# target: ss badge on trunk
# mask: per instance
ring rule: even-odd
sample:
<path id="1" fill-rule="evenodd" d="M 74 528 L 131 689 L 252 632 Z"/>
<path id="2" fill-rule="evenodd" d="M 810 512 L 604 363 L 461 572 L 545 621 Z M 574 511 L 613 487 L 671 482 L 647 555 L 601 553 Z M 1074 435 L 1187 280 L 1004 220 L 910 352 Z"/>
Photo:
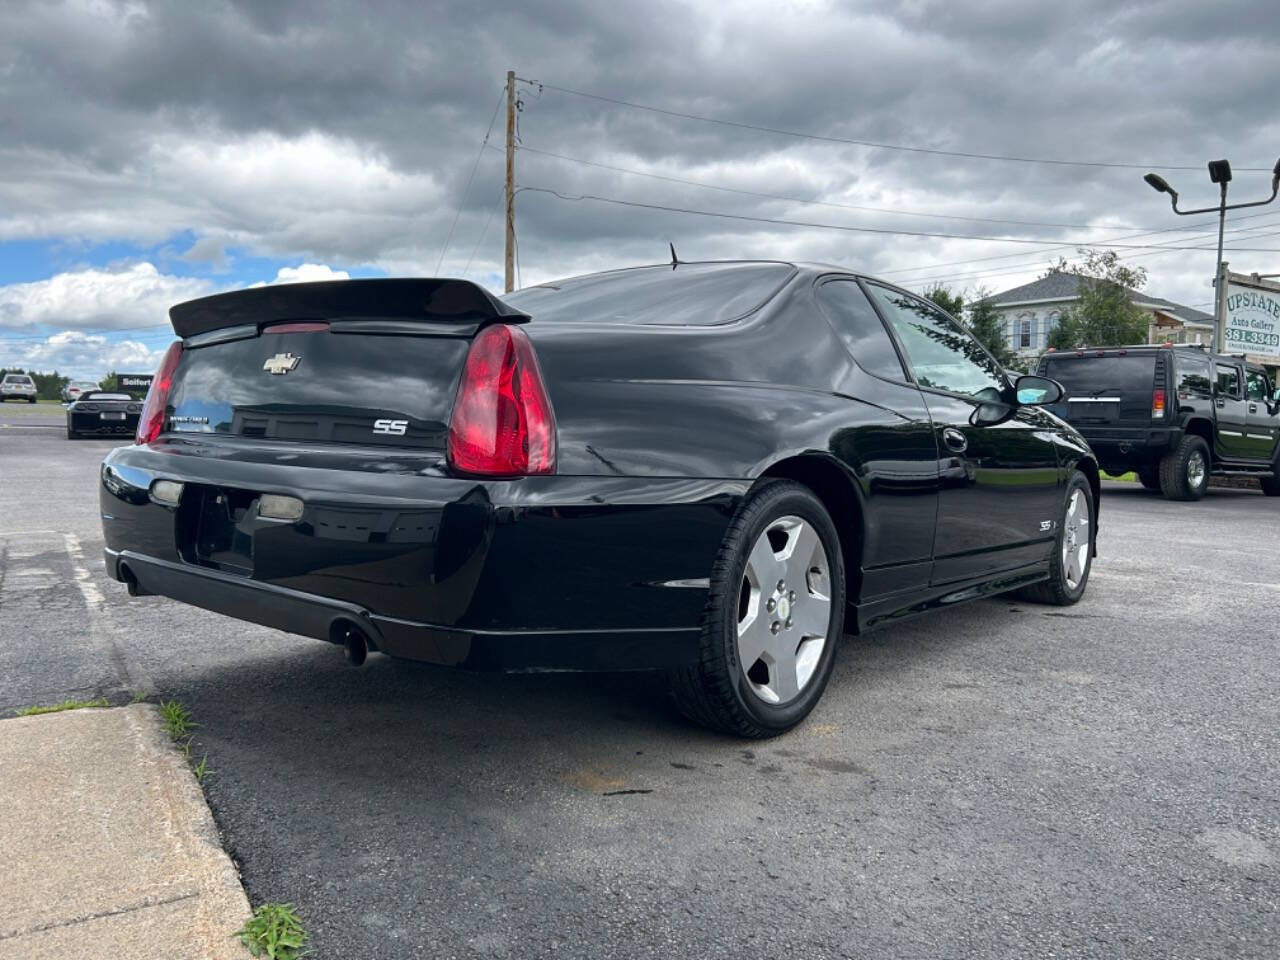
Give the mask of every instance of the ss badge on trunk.
<path id="1" fill-rule="evenodd" d="M 407 420 L 386 419 L 377 419 L 374 424 L 372 430 L 373 434 L 384 435 L 404 436 L 406 434 L 408 422 Z"/>

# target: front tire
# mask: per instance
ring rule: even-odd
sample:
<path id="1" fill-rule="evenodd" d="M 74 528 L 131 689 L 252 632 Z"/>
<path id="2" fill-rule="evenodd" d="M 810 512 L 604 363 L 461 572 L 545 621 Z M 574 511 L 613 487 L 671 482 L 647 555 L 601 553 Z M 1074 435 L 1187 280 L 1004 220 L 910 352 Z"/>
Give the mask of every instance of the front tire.
<path id="1" fill-rule="evenodd" d="M 1210 455 L 1208 446 L 1202 438 L 1190 434 L 1183 437 L 1176 449 L 1165 455 L 1161 460 L 1159 469 L 1160 485 L 1162 492 L 1167 499 L 1179 501 L 1199 501 L 1207 490 L 1210 465 Z"/>
<path id="2" fill-rule="evenodd" d="M 845 580 L 839 537 L 825 508 L 810 489 L 792 481 L 775 480 L 762 485 L 741 504 L 731 523 L 713 566 L 697 664 L 672 674 L 671 694 L 679 710 L 696 723 L 746 738 L 765 738 L 779 735 L 800 723 L 818 702 L 829 680 L 844 620 Z"/>
<path id="3" fill-rule="evenodd" d="M 1068 481 L 1054 545 L 1050 560 L 1049 580 L 1018 590 L 1017 595 L 1030 601 L 1062 606 L 1073 605 L 1083 597 L 1090 574 L 1096 535 L 1096 509 L 1090 485 L 1082 472 L 1074 471 Z"/>

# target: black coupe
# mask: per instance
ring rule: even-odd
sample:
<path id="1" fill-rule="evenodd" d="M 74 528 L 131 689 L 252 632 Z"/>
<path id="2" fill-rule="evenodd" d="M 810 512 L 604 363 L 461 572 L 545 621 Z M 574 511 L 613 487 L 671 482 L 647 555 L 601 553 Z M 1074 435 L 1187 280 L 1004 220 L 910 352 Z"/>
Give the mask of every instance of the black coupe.
<path id="1" fill-rule="evenodd" d="M 89 436 L 135 436 L 143 403 L 128 394 L 94 389 L 81 392 L 76 399 L 66 407 L 66 423 L 67 439 L 73 439 Z"/>
<path id="2" fill-rule="evenodd" d="M 203 298 L 170 309 L 176 335 L 148 395 L 135 445 L 114 450 L 101 467 L 101 502 L 108 572 L 135 594 L 160 594 L 238 618 L 341 644 L 358 664 L 369 651 L 444 664 L 515 671 L 665 669 L 679 708 L 697 721 L 741 735 L 762 738 L 789 729 L 810 712 L 828 682 L 839 636 L 938 607 L 1011 590 L 1054 604 L 1074 604 L 1086 589 L 1097 529 L 1099 478 L 1096 460 L 1076 431 L 1038 406 L 1060 399 L 1059 384 L 1032 376 L 1013 382 L 960 323 L 907 291 L 833 267 L 770 262 L 670 264 L 614 271 L 531 287 L 499 300 L 471 282 L 446 279 L 359 280 L 260 288 Z"/>

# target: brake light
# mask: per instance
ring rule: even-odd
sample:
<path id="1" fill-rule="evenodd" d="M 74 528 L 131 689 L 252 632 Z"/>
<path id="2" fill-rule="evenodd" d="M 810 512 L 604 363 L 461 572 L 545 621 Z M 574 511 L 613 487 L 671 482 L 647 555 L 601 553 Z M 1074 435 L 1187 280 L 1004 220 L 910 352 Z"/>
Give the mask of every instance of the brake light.
<path id="1" fill-rule="evenodd" d="M 1166 402 L 1166 394 L 1164 389 L 1154 389 L 1152 397 L 1152 418 L 1164 417 Z"/>
<path id="2" fill-rule="evenodd" d="M 182 341 L 174 341 L 168 348 L 149 388 L 139 421 L 136 437 L 136 444 L 150 444 L 165 430 L 166 413 L 173 376 L 182 354 Z"/>
<path id="3" fill-rule="evenodd" d="M 554 473 L 556 434 L 554 417 L 533 347 L 526 334 L 516 326 L 497 324 L 484 328 L 471 344 L 460 381 L 450 423 L 447 454 L 450 466 L 463 473 L 487 476 L 515 476 Z"/>

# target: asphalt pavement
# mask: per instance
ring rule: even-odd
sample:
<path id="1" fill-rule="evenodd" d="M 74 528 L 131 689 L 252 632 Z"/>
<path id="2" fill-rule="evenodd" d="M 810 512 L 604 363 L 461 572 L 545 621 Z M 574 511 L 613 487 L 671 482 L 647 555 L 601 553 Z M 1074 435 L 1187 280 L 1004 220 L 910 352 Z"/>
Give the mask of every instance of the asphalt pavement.
<path id="1" fill-rule="evenodd" d="M 996 598 L 845 639 L 824 701 L 801 729 L 768 743 L 744 743 L 689 726 L 667 706 L 660 681 L 644 676 L 506 676 L 463 673 L 372 657 L 361 671 L 347 667 L 338 649 L 153 598 L 132 600 L 103 574 L 96 498 L 97 466 L 111 442 L 64 440 L 59 421 L 6 417 L 0 412 L 0 710 L 99 693 L 121 703 L 137 693 L 183 701 L 200 724 L 192 751 L 208 755 L 207 799 L 251 900 L 296 903 L 322 958 L 487 957 L 1248 957 L 1280 957 L 1280 502 L 1246 490 L 1214 490 L 1199 504 L 1170 503 L 1131 484 L 1105 483 L 1099 556 L 1085 601 L 1065 610 Z"/>

